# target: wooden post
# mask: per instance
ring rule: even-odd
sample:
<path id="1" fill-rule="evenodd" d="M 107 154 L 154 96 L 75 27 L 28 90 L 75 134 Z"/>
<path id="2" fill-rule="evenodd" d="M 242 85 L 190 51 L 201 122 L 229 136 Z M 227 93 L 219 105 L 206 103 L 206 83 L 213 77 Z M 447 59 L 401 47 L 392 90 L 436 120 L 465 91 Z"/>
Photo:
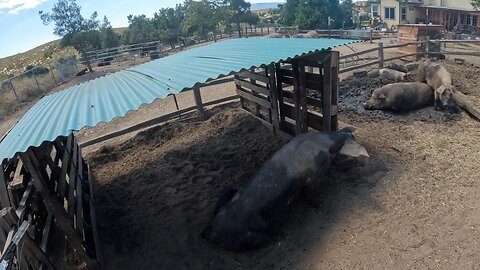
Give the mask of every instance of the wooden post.
<path id="1" fill-rule="evenodd" d="M 323 126 L 323 131 L 331 131 L 331 114 L 332 92 L 332 74 L 331 63 L 332 61 L 331 56 L 331 52 L 329 52 L 327 57 L 323 60 L 322 64 L 324 71 L 324 79 L 322 93 L 322 104 Z"/>
<path id="2" fill-rule="evenodd" d="M 75 251 L 78 257 L 87 264 L 87 267 L 94 269 L 98 268 L 98 263 L 93 259 L 88 256 L 82 244 L 83 240 L 74 228 L 73 221 L 65 210 L 63 204 L 54 193 L 47 188 L 47 180 L 40 171 L 40 165 L 32 149 L 28 149 L 26 153 L 22 153 L 21 156 L 22 161 L 27 168 L 28 172 L 32 175 L 32 180 L 36 189 L 42 196 L 47 211 L 52 214 L 59 228 L 67 238 L 67 240 L 70 245 Z"/>
<path id="3" fill-rule="evenodd" d="M 370 38 L 369 36 L 370 40 L 370 43 L 373 43 L 373 29 L 371 29 L 370 32 Z"/>
<path id="4" fill-rule="evenodd" d="M 276 63 L 275 65 L 275 69 L 277 85 L 276 90 L 277 88 L 278 97 L 277 95 L 279 106 L 279 121 L 280 119 L 279 126 L 279 127 L 283 132 L 285 120 L 285 113 L 283 95 L 283 84 L 281 78 L 282 78 L 281 67 L 280 63 Z"/>
<path id="5" fill-rule="evenodd" d="M 332 95 L 332 99 L 331 104 L 332 104 L 331 111 L 331 131 L 337 131 L 338 129 L 338 101 L 339 79 L 339 58 L 340 56 L 338 51 L 332 51 L 330 52 L 331 58 L 331 65 L 330 69 L 332 73 L 332 87 L 331 91 Z"/>
<path id="6" fill-rule="evenodd" d="M 292 63 L 293 78 L 294 94 L 295 116 L 295 135 L 300 135 L 302 132 L 302 123 L 301 102 L 301 96 L 299 66 L 299 65 L 296 59 Z"/>
<path id="7" fill-rule="evenodd" d="M 18 103 L 19 104 L 21 104 L 21 102 L 17 94 L 13 85 L 12 80 L 8 81 L 10 82 L 10 85 L 13 92 Z"/>
<path id="8" fill-rule="evenodd" d="M 260 110 L 260 105 L 258 103 L 254 103 L 255 110 L 255 114 L 258 118 L 261 115 Z M 250 79 L 250 83 L 254 85 L 256 85 L 256 80 L 252 79 Z M 252 90 L 252 95 L 254 96 L 258 96 L 258 92 L 257 94 L 256 92 Z M 251 68 L 250 71 L 250 72 L 255 73 L 255 68 Z"/>
<path id="9" fill-rule="evenodd" d="M 34 71 L 34 75 L 33 73 L 35 81 L 39 91 L 41 92 L 41 90 L 40 86 L 38 82 L 36 73 Z"/>
<path id="10" fill-rule="evenodd" d="M 0 164 L 0 203 L 2 208 L 9 207 L 11 206 L 7 188 L 7 182 L 8 184 L 7 178 L 4 171 L 4 167 L 5 162 L 4 162 Z"/>
<path id="11" fill-rule="evenodd" d="M 430 43 L 429 45 L 430 41 L 430 37 L 428 36 L 427 35 L 425 42 L 425 58 L 428 59 L 429 57 Z"/>
<path id="12" fill-rule="evenodd" d="M 383 68 L 384 66 L 384 52 L 383 43 L 381 42 L 379 43 L 378 44 L 378 59 L 379 63 L 378 65 L 379 69 Z"/>
<path id="13" fill-rule="evenodd" d="M 272 120 L 274 131 L 275 132 L 277 133 L 280 129 L 279 119 L 278 104 L 278 95 L 277 82 L 275 74 L 275 68 L 274 64 L 270 64 L 268 67 L 269 85 L 270 94 L 272 107 Z"/>
<path id="14" fill-rule="evenodd" d="M 305 67 L 305 63 L 301 60 L 300 59 L 298 69 L 299 67 L 299 86 L 300 84 L 299 93 L 299 102 L 301 113 L 301 128 L 302 132 L 307 132 L 308 130 L 308 114 L 307 99 L 306 82 Z"/>
<path id="15" fill-rule="evenodd" d="M 48 63 L 48 65 L 52 75 L 52 77 L 55 83 L 55 87 L 56 85 L 57 87 L 58 83 L 54 75 L 54 73 L 50 63 Z"/>
<path id="16" fill-rule="evenodd" d="M 195 86 L 193 89 L 193 91 L 195 103 L 199 112 L 202 114 L 204 113 L 204 107 L 202 101 L 200 90 L 200 88 L 199 86 Z"/>
<path id="17" fill-rule="evenodd" d="M 245 108 L 245 99 L 241 96 L 239 96 L 241 108 Z M 240 79 L 240 76 L 237 74 L 235 74 L 234 77 L 234 79 Z M 241 90 L 241 87 L 240 86 L 236 84 L 236 88 L 237 90 Z"/>

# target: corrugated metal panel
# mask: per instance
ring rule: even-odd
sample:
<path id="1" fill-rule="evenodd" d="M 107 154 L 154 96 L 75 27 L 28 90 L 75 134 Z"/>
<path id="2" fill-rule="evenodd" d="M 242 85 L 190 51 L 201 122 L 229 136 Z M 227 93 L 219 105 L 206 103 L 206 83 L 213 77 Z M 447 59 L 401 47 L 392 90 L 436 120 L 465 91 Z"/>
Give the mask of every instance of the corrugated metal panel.
<path id="1" fill-rule="evenodd" d="M 102 77 L 47 96 L 42 99 L 26 113 L 0 144 L 0 160 L 13 157 L 16 152 L 24 152 L 31 146 L 38 146 L 45 141 L 52 141 L 59 136 L 65 136 L 86 126 L 94 126 L 101 122 L 110 122 L 113 118 L 123 116 L 130 110 L 137 110 L 140 105 L 152 102 L 193 87 L 196 83 L 201 83 L 246 69 L 285 60 L 307 53 L 331 48 L 355 42 L 354 40 L 324 39 L 279 39 L 249 38 L 227 40 L 210 45 L 196 48 Z"/>

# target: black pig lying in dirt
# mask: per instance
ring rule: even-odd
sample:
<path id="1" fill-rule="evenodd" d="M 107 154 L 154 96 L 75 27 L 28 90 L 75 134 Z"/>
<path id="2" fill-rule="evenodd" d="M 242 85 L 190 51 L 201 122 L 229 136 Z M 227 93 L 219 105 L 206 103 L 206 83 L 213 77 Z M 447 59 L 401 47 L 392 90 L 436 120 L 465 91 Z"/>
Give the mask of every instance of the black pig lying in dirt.
<path id="1" fill-rule="evenodd" d="M 364 108 L 368 110 L 381 110 L 400 111 L 418 109 L 427 106 L 433 105 L 434 96 L 434 92 L 428 84 L 417 82 L 411 82 L 409 83 L 398 83 L 390 84 L 374 90 L 370 99 L 365 103 Z"/>
<path id="2" fill-rule="evenodd" d="M 279 222 L 290 204 L 301 192 L 304 186 L 311 181 L 319 178 L 328 170 L 331 164 L 352 166 L 354 160 L 362 161 L 369 156 L 366 149 L 355 141 L 352 134 L 353 129 L 348 128 L 337 133 L 309 133 L 301 135 L 293 139 L 283 147 L 269 160 L 265 163 L 250 181 L 245 183 L 237 192 L 231 192 L 226 194 L 220 199 L 215 211 L 215 215 L 210 225 L 203 231 L 202 235 L 205 239 L 219 243 L 226 249 L 233 251 L 242 251 L 267 245 L 272 239 L 272 227 Z"/>

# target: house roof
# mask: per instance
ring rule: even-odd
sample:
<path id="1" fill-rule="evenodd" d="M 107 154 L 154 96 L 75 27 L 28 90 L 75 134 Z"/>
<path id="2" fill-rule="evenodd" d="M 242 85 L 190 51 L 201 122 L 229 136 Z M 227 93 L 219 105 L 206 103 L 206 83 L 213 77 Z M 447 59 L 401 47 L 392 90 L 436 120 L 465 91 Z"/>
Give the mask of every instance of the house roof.
<path id="1" fill-rule="evenodd" d="M 40 146 L 45 141 L 53 141 L 59 136 L 66 136 L 87 126 L 94 126 L 101 122 L 108 122 L 117 117 L 124 116 L 128 111 L 138 109 L 141 105 L 150 103 L 158 99 L 162 99 L 171 94 L 177 94 L 185 90 L 190 89 L 199 84 L 244 70 L 286 60 L 309 53 L 325 50 L 351 43 L 356 40 L 334 39 L 283 39 L 250 38 L 246 39 L 232 39 L 185 51 L 86 82 L 56 93 L 44 97 L 27 112 L 9 133 L 0 143 L 0 161 L 13 157 L 16 153 L 24 152 L 30 147 Z"/>

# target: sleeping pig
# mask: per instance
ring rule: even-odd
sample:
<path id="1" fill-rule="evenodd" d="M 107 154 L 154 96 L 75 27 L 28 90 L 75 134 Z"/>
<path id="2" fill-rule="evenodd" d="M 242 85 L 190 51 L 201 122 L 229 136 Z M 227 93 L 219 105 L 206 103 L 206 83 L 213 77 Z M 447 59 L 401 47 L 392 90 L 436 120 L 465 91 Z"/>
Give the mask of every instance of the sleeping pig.
<path id="1" fill-rule="evenodd" d="M 379 110 L 400 111 L 418 109 L 423 107 L 432 105 L 433 103 L 434 94 L 432 89 L 428 84 L 417 82 L 411 82 L 407 83 L 398 83 L 390 84 L 374 90 L 370 99 L 363 105 L 366 110 Z"/>

